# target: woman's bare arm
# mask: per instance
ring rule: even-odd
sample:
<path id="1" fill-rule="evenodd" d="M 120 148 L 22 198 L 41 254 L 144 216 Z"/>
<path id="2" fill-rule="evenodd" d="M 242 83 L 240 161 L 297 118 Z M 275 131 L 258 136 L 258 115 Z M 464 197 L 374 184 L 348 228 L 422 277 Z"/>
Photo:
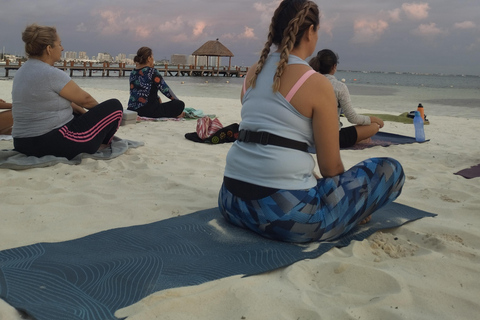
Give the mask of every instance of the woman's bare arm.
<path id="1" fill-rule="evenodd" d="M 84 108 L 88 109 L 92 108 L 99 103 L 88 93 L 82 89 L 72 80 L 59 92 L 62 97 Z"/>

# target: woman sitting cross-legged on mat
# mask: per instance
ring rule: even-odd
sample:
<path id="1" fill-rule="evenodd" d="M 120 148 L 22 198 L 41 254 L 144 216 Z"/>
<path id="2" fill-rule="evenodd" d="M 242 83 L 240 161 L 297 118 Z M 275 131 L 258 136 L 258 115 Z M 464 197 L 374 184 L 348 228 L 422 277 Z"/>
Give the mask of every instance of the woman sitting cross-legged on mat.
<path id="1" fill-rule="evenodd" d="M 99 104 L 93 97 L 82 89 L 63 71 L 54 67 L 54 63 L 60 60 L 63 49 L 60 38 L 57 33 L 56 28 L 34 24 L 26 27 L 21 37 L 25 43 L 25 50 L 29 58 L 15 74 L 12 89 L 12 107 L 14 123 L 12 132 L 15 150 L 30 156 L 40 157 L 50 155 L 71 159 L 82 152 L 92 154 L 110 143 L 122 120 L 123 108 L 120 102 L 116 99 L 108 100 Z"/>
<path id="2" fill-rule="evenodd" d="M 258 62 L 249 69 L 241 95 L 242 105 L 239 137 L 227 154 L 223 183 L 218 200 L 221 213 L 231 223 L 254 231 L 265 237 L 290 242 L 329 241 L 342 236 L 359 223 L 368 221 L 371 214 L 380 208 L 393 201 L 400 195 L 404 181 L 404 172 L 399 162 L 390 158 L 374 158 L 365 160 L 345 171 L 340 155 L 337 105 L 334 92 L 328 79 L 311 69 L 305 59 L 313 53 L 318 39 L 319 19 L 319 9 L 313 1 L 301 0 L 283 0 L 275 11 L 270 27 L 268 38 Z M 307 151 L 314 148 L 316 152 L 319 168 L 323 178 L 317 178 L 314 172 L 315 161 Z M 269 54 L 272 43 L 278 47 L 277 51 Z"/>
<path id="3" fill-rule="evenodd" d="M 339 118 L 342 112 L 344 113 L 348 121 L 356 125 L 343 128 L 343 123 L 339 120 L 340 136 L 340 148 L 348 148 L 363 140 L 370 138 L 374 135 L 384 126 L 384 121 L 377 117 L 361 115 L 357 114 L 351 104 L 351 98 L 347 86 L 343 83 L 337 80 L 334 75 L 337 71 L 338 57 L 332 50 L 324 49 L 316 53 L 318 54 L 309 61 L 310 66 L 316 71 L 324 74 L 331 83 L 334 89 L 338 105 L 338 114 Z"/>
<path id="4" fill-rule="evenodd" d="M 134 60 L 136 67 L 130 74 L 130 96 L 128 104 L 128 110 L 136 111 L 139 116 L 154 118 L 160 118 L 165 117 L 169 118 L 184 117 L 184 102 L 178 99 L 166 83 L 158 70 L 154 68 L 154 59 L 152 50 L 147 47 L 142 47 L 138 50 Z M 158 90 L 172 101 L 163 103 L 158 95 Z"/>

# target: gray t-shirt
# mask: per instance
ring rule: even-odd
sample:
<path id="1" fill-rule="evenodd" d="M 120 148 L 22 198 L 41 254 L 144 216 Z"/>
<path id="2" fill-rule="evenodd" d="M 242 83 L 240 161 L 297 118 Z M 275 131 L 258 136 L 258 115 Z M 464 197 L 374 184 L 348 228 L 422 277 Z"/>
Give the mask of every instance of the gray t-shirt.
<path id="1" fill-rule="evenodd" d="M 15 73 L 12 89 L 12 110 L 14 121 L 12 136 L 16 138 L 36 137 L 44 134 L 69 122 L 73 117 L 71 103 L 59 95 L 59 93 L 71 79 L 64 71 L 52 66 L 37 59 L 30 59 Z"/>

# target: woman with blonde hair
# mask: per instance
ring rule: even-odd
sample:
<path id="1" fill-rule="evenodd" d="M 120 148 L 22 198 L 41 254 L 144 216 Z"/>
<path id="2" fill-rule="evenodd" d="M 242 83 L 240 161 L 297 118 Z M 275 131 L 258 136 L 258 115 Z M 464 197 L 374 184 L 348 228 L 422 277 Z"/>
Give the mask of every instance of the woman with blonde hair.
<path id="1" fill-rule="evenodd" d="M 12 107 L 14 123 L 12 132 L 15 150 L 30 156 L 40 157 L 50 155 L 71 159 L 81 153 L 88 153 L 92 154 L 110 143 L 121 122 L 123 111 L 121 103 L 116 99 L 108 100 L 99 104 L 91 95 L 82 89 L 63 71 L 55 67 L 54 63 L 60 60 L 63 49 L 60 38 L 57 33 L 56 28 L 52 27 L 33 24 L 28 26 L 22 34 L 22 39 L 25 43 L 25 50 L 29 58 L 15 74 L 12 89 Z"/>
<path id="2" fill-rule="evenodd" d="M 325 241 L 334 239 L 346 233 L 358 223 L 366 222 L 374 211 L 391 202 L 399 196 L 404 182 L 404 174 L 401 166 L 396 160 L 388 158 L 368 159 L 345 171 L 340 155 L 338 121 L 335 95 L 329 80 L 313 70 L 305 60 L 315 51 L 318 37 L 319 21 L 319 9 L 313 1 L 303 0 L 283 0 L 272 17 L 266 44 L 257 63 L 250 68 L 245 80 L 241 95 L 242 105 L 239 137 L 228 152 L 223 184 L 219 193 L 219 208 L 224 217 L 231 223 L 254 231 L 266 237 L 291 242 Z M 318 178 L 314 172 L 315 161 L 308 152 L 316 149 L 317 162 L 323 178 Z M 271 45 L 277 45 L 277 51 L 270 54 Z"/>

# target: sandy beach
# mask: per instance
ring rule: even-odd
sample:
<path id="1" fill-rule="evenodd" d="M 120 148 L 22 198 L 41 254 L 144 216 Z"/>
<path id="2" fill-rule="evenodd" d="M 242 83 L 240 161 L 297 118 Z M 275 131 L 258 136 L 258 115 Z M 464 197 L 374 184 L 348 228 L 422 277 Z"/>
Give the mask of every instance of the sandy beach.
<path id="1" fill-rule="evenodd" d="M 316 259 L 302 261 L 282 269 L 246 278 L 236 276 L 191 287 L 170 289 L 152 294 L 134 305 L 117 311 L 116 316 L 134 320 L 157 319 L 206 319 L 213 320 L 236 319 L 256 320 L 267 319 L 476 319 L 480 310 L 480 178 L 468 180 L 453 173 L 480 163 L 479 135 L 480 119 L 458 109 L 457 113 L 435 112 L 431 104 L 425 104 L 430 124 L 425 127 L 428 143 L 340 151 L 346 168 L 370 157 L 394 157 L 403 165 L 407 177 L 403 192 L 396 202 L 438 214 L 436 218 L 425 218 L 395 229 L 377 233 L 361 242 L 356 242 L 345 248 L 332 250 Z M 118 158 L 106 161 L 86 159 L 78 166 L 60 164 L 50 167 L 19 171 L 0 169 L 1 212 L 0 217 L 1 250 L 42 242 L 56 242 L 77 238 L 108 229 L 149 223 L 217 206 L 217 196 L 222 180 L 226 156 L 231 144 L 211 145 L 195 143 L 184 138 L 185 133 L 195 131 L 196 120 L 145 122 L 120 127 L 117 135 L 122 138 L 144 142 L 145 146 L 129 150 Z M 394 113 L 395 105 L 409 104 L 396 113 L 412 110 L 419 99 L 435 101 L 439 96 L 426 97 L 421 93 L 406 102 L 404 93 L 393 90 L 388 96 L 355 95 L 351 97 L 358 113 Z M 179 90 L 178 94 L 189 107 L 202 110 L 207 114 L 216 114 L 224 126 L 241 120 L 239 94 L 228 98 L 186 96 Z M 84 88 L 99 101 L 117 97 L 126 108 L 129 92 L 125 90 Z M 413 125 L 386 121 L 383 131 L 414 136 Z M 21 320 L 16 310 L 0 300 L 0 320 Z M 1 80 L 0 85 L 0 98 L 10 102 L 12 80 Z M 12 149 L 12 141 L 0 141 L 0 149 Z"/>

